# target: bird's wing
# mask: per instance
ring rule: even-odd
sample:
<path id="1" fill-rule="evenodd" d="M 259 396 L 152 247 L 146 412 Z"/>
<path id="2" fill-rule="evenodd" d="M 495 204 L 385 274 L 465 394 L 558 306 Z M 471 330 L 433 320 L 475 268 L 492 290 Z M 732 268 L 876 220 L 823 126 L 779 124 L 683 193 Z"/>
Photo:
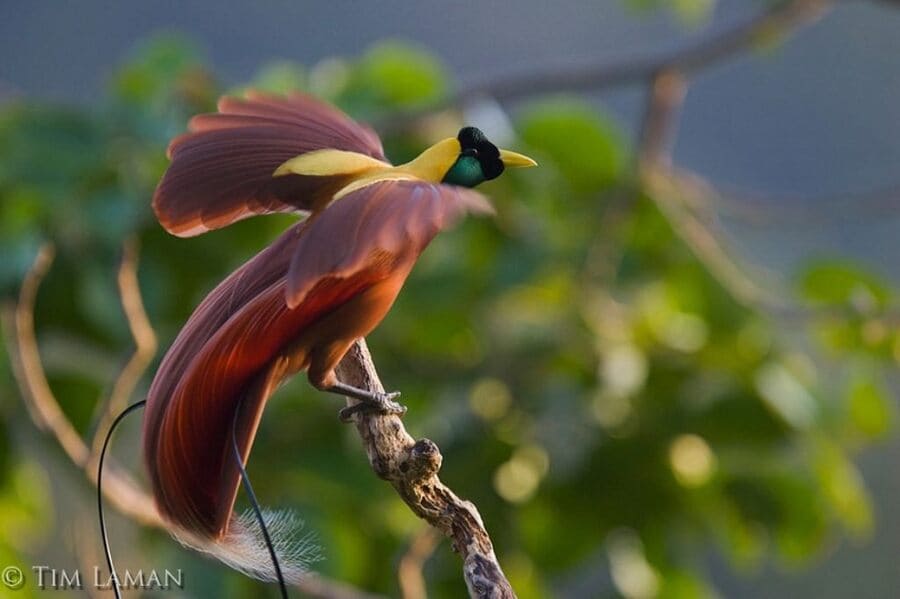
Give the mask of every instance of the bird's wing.
<path id="1" fill-rule="evenodd" d="M 224 97 L 219 101 L 217 113 L 198 115 L 188 125 L 189 131 L 173 140 L 167 153 L 172 161 L 154 194 L 153 207 L 160 222 L 169 232 L 182 237 L 194 236 L 256 214 L 293 211 L 308 211 L 323 205 L 358 172 L 314 177 L 291 174 L 273 178 L 277 168 L 288 160 L 316 150 L 333 149 L 362 154 L 379 161 L 386 161 L 380 140 L 372 130 L 354 121 L 336 108 L 305 94 L 293 93 L 284 98 L 249 92 L 246 99 Z"/>
<path id="2" fill-rule="evenodd" d="M 287 278 L 287 305 L 292 308 L 302 303 L 312 289 L 328 280 L 347 280 L 360 272 L 379 273 L 374 276 L 387 276 L 397 267 L 410 268 L 420 253 L 438 232 L 451 226 L 467 212 L 486 214 L 494 211 L 487 199 L 478 192 L 466 188 L 415 180 L 382 180 L 347 194 L 310 218 L 295 248 Z"/>
<path id="3" fill-rule="evenodd" d="M 151 387 L 144 431 L 145 453 L 157 503 L 166 515 L 187 528 L 221 535 L 228 524 L 239 482 L 239 474 L 231 453 L 232 418 L 239 402 L 244 402 L 236 438 L 242 455 L 248 455 L 265 403 L 277 384 L 290 370 L 282 358 L 308 327 L 367 288 L 392 275 L 405 276 L 417 257 L 436 233 L 448 227 L 466 212 L 488 213 L 492 207 L 482 195 L 469 189 L 416 181 L 380 181 L 348 194 L 285 233 L 281 238 L 220 285 L 195 312 L 164 360 Z"/>

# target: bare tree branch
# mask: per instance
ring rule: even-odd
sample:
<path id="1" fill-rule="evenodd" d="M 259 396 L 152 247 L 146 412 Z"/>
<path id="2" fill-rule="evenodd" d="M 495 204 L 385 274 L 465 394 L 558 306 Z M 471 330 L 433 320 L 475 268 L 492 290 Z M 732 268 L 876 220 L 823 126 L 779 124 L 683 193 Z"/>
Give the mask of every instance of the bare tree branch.
<path id="1" fill-rule="evenodd" d="M 680 71 L 673 69 L 666 69 L 658 72 L 649 84 L 647 103 L 641 127 L 637 151 L 638 169 L 651 165 L 671 165 L 671 151 L 677 132 L 678 116 L 688 88 L 687 80 Z"/>
<path id="2" fill-rule="evenodd" d="M 34 307 L 38 289 L 53 261 L 54 247 L 46 243 L 40 250 L 22 285 L 17 305 L 4 304 L 2 311 L 3 330 L 16 381 L 37 427 L 50 433 L 76 467 L 82 470 L 92 483 L 96 483 L 96 464 L 90 457 L 90 449 L 65 414 L 52 391 L 43 368 L 34 329 Z M 104 488 L 104 497 L 121 512 L 144 525 L 161 526 L 162 522 L 150 498 L 119 468 L 111 463 Z"/>
<path id="3" fill-rule="evenodd" d="M 665 56 L 610 65 L 592 66 L 568 70 L 562 69 L 541 73 L 530 73 L 475 85 L 462 91 L 450 103 L 455 104 L 474 97 L 490 96 L 499 100 L 509 100 L 548 92 L 571 91 L 579 92 L 599 90 L 647 82 L 656 76 L 658 72 L 667 70 L 678 71 L 687 76 L 698 70 L 708 68 L 764 41 L 821 17 L 832 3 L 826 0 L 790 0 L 780 2 L 770 9 L 744 23 L 733 26 L 700 41 Z"/>
<path id="4" fill-rule="evenodd" d="M 325 577 L 316 573 L 310 572 L 305 575 L 294 587 L 307 596 L 314 599 L 386 599 L 383 595 L 366 592 L 346 583 Z"/>
<path id="5" fill-rule="evenodd" d="M 711 67 L 761 43 L 815 21 L 827 13 L 833 3 L 828 0 L 783 0 L 767 10 L 743 23 L 729 27 L 709 37 L 663 56 L 572 68 L 563 66 L 547 70 L 531 71 L 506 77 L 498 77 L 466 87 L 457 93 L 437 103 L 417 111 L 398 114 L 378 123 L 380 127 L 391 131 L 408 129 L 422 118 L 444 109 L 462 106 L 476 98 L 489 97 L 499 101 L 510 101 L 549 93 L 597 91 L 651 82 L 660 71 L 676 71 L 687 77 L 699 70 Z"/>
<path id="6" fill-rule="evenodd" d="M 91 446 L 91 459 L 98 459 L 106 432 L 115 418 L 126 406 L 135 388 L 153 359 L 157 349 L 157 338 L 144 308 L 137 276 L 138 246 L 136 240 L 130 239 L 123 244 L 123 254 L 117 278 L 117 282 L 122 305 L 136 349 L 113 385 L 108 399 L 101 403 L 100 417 Z"/>
<path id="7" fill-rule="evenodd" d="M 660 71 L 650 84 L 637 152 L 638 158 L 638 176 L 641 183 L 675 231 L 707 269 L 740 304 L 773 314 L 787 321 L 830 316 L 845 316 L 844 312 L 837 308 L 811 306 L 786 299 L 778 294 L 768 285 L 759 283 L 747 272 L 748 266 L 741 265 L 736 255 L 716 233 L 711 218 L 703 216 L 702 211 L 710 212 L 720 194 L 713 185 L 694 173 L 672 167 L 670 151 L 688 82 L 675 71 Z M 893 323 L 900 316 L 894 312 L 885 316 Z"/>
<path id="8" fill-rule="evenodd" d="M 72 520 L 70 532 L 72 536 L 71 542 L 77 565 L 80 572 L 93 572 L 94 567 L 104 559 L 96 542 L 96 535 L 93 529 L 93 519 L 86 513 L 82 513 Z M 87 584 L 82 590 L 92 599 L 101 599 L 106 596 L 105 592 L 93 584 Z"/>
<path id="9" fill-rule="evenodd" d="M 3 312 L 7 349 L 12 361 L 13 372 L 19 383 L 31 414 L 37 418 L 35 423 L 41 430 L 50 431 L 56 438 L 60 446 L 76 465 L 84 467 L 88 457 L 88 452 L 80 436 L 56 402 L 42 368 L 34 331 L 33 310 L 38 289 L 53 260 L 55 252 L 52 245 L 46 244 L 40 248 L 32 267 L 24 279 L 21 287 L 17 307 L 5 303 Z M 18 342 L 13 341 L 13 331 Z"/>
<path id="10" fill-rule="evenodd" d="M 427 599 L 427 592 L 425 579 L 423 573 L 424 564 L 433 553 L 437 546 L 439 537 L 435 529 L 431 527 L 425 527 L 414 536 L 407 551 L 400 560 L 398 568 L 398 579 L 403 599 Z"/>
<path id="11" fill-rule="evenodd" d="M 804 196 L 765 194 L 752 190 L 716 185 L 716 195 L 697 198 L 697 209 L 714 210 L 723 216 L 753 226 L 784 229 L 803 229 L 837 224 L 866 222 L 875 219 L 896 218 L 900 207 L 900 185 L 895 184 L 876 189 L 855 193 L 844 193 L 827 196 Z"/>
<path id="12" fill-rule="evenodd" d="M 443 459 L 438 446 L 428 439 L 415 440 L 406 430 L 401 419 L 396 415 L 364 414 L 356 413 L 354 417 L 357 430 L 364 444 L 370 464 L 377 475 L 390 483 L 413 512 L 439 530 L 451 540 L 454 550 L 460 553 L 463 559 L 463 573 L 471 597 L 483 599 L 503 599 L 515 597 L 515 593 L 506 578 L 494 554 L 493 545 L 475 505 L 460 498 L 439 480 L 438 473 Z M 364 340 L 360 340 L 349 351 L 337 368 L 337 375 L 342 382 L 374 392 L 383 392 L 384 390 Z M 356 404 L 356 400 L 347 398 L 348 405 Z"/>
<path id="13" fill-rule="evenodd" d="M 749 306 L 762 307 L 772 311 L 786 312 L 790 307 L 779 297 L 747 276 L 724 245 L 694 213 L 685 198 L 708 192 L 701 179 L 677 174 L 671 167 L 670 150 L 683 101 L 687 90 L 687 81 L 678 71 L 664 70 L 657 73 L 650 84 L 637 153 L 639 179 L 675 231 L 716 279 L 726 288 L 737 301 Z"/>
<path id="14" fill-rule="evenodd" d="M 781 315 L 813 315 L 814 311 L 787 302 L 768 287 L 758 283 L 740 266 L 733 252 L 725 246 L 724 242 L 712 232 L 712 227 L 702 221 L 689 207 L 687 198 L 711 192 L 706 183 L 695 177 L 656 166 L 656 168 L 645 167 L 642 173 L 642 181 L 649 194 L 675 231 L 707 269 L 739 303 Z"/>
<path id="15" fill-rule="evenodd" d="M 780 35 L 785 35 L 824 16 L 834 4 L 832 0 L 783 0 L 743 23 L 732 26 L 690 45 L 663 56 L 604 65 L 531 72 L 472 85 L 439 103 L 415 112 L 395 115 L 379 124 L 389 130 L 401 131 L 445 108 L 461 106 L 478 97 L 489 97 L 502 101 L 561 91 L 585 92 L 644 83 L 649 86 L 648 104 L 643 118 L 637 154 L 639 177 L 671 224 L 696 255 L 739 302 L 790 317 L 818 315 L 819 311 L 786 302 L 746 275 L 710 228 L 691 208 L 701 201 L 715 198 L 710 185 L 691 173 L 671 169 L 670 148 L 690 76 L 700 70 L 706 69 Z M 894 194 L 889 193 L 876 196 L 876 208 L 895 201 Z"/>

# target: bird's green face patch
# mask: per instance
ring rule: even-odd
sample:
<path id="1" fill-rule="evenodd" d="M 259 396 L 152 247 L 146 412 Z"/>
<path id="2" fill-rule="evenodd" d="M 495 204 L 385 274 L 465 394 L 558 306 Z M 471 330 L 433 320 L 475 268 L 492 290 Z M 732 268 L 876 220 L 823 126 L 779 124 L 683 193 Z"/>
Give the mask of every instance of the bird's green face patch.
<path id="1" fill-rule="evenodd" d="M 494 179 L 504 171 L 504 165 L 500 157 L 500 152 L 496 146 L 488 140 L 480 130 L 474 127 L 463 127 L 457 136 L 461 150 L 460 154 L 456 161 L 447 172 L 441 182 L 468 187 L 473 187 L 487 180 Z"/>
<path id="2" fill-rule="evenodd" d="M 442 182 L 467 187 L 474 187 L 486 180 L 480 163 L 475 156 L 461 155 L 443 178 Z"/>

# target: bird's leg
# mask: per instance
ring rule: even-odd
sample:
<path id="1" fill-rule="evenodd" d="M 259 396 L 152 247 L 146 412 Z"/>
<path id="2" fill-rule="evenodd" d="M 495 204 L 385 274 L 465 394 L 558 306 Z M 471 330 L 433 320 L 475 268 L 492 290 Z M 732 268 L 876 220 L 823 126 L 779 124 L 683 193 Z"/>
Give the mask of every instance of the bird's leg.
<path id="1" fill-rule="evenodd" d="M 393 400 L 401 396 L 399 390 L 388 393 L 367 390 L 340 382 L 332 371 L 322 377 L 310 376 L 309 380 L 316 389 L 359 400 L 359 402 L 342 409 L 338 415 L 343 422 L 350 422 L 354 414 L 362 412 L 381 414 L 394 414 L 400 416 L 406 413 L 406 407 Z"/>
<path id="2" fill-rule="evenodd" d="M 335 372 L 335 368 L 349 349 L 354 340 L 350 339 L 318 346 L 310 353 L 307 372 L 308 379 L 313 386 L 320 390 L 356 399 L 359 402 L 344 408 L 338 414 L 343 423 L 351 421 L 354 414 L 361 413 L 371 413 L 401 415 L 406 412 L 406 408 L 393 400 L 400 396 L 399 392 L 388 393 L 373 391 L 357 387 L 340 381 Z"/>
<path id="3" fill-rule="evenodd" d="M 399 391 L 386 393 L 369 391 L 340 382 L 336 381 L 323 390 L 359 400 L 356 404 L 340 409 L 339 418 L 344 422 L 351 422 L 353 414 L 366 412 L 371 413 L 401 415 L 405 414 L 407 408 L 394 400 L 401 395 Z"/>

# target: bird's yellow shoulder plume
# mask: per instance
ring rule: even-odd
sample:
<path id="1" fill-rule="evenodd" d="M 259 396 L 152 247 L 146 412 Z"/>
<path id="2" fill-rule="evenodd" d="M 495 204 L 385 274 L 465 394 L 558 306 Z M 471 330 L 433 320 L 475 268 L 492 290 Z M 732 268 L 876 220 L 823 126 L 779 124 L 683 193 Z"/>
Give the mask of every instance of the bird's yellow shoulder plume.
<path id="1" fill-rule="evenodd" d="M 461 130 L 457 138 L 447 138 L 438 142 L 424 151 L 412 161 L 396 166 L 359 153 L 330 149 L 325 149 L 303 154 L 286 161 L 275 170 L 273 176 L 278 177 L 292 174 L 303 176 L 324 176 L 349 175 L 354 177 L 352 181 L 335 193 L 335 200 L 364 187 L 381 181 L 412 180 L 434 183 L 447 182 L 471 188 L 483 181 L 492 179 L 502 173 L 505 167 L 533 167 L 537 163 L 529 157 L 507 150 L 497 149 L 478 128 L 466 127 Z"/>

